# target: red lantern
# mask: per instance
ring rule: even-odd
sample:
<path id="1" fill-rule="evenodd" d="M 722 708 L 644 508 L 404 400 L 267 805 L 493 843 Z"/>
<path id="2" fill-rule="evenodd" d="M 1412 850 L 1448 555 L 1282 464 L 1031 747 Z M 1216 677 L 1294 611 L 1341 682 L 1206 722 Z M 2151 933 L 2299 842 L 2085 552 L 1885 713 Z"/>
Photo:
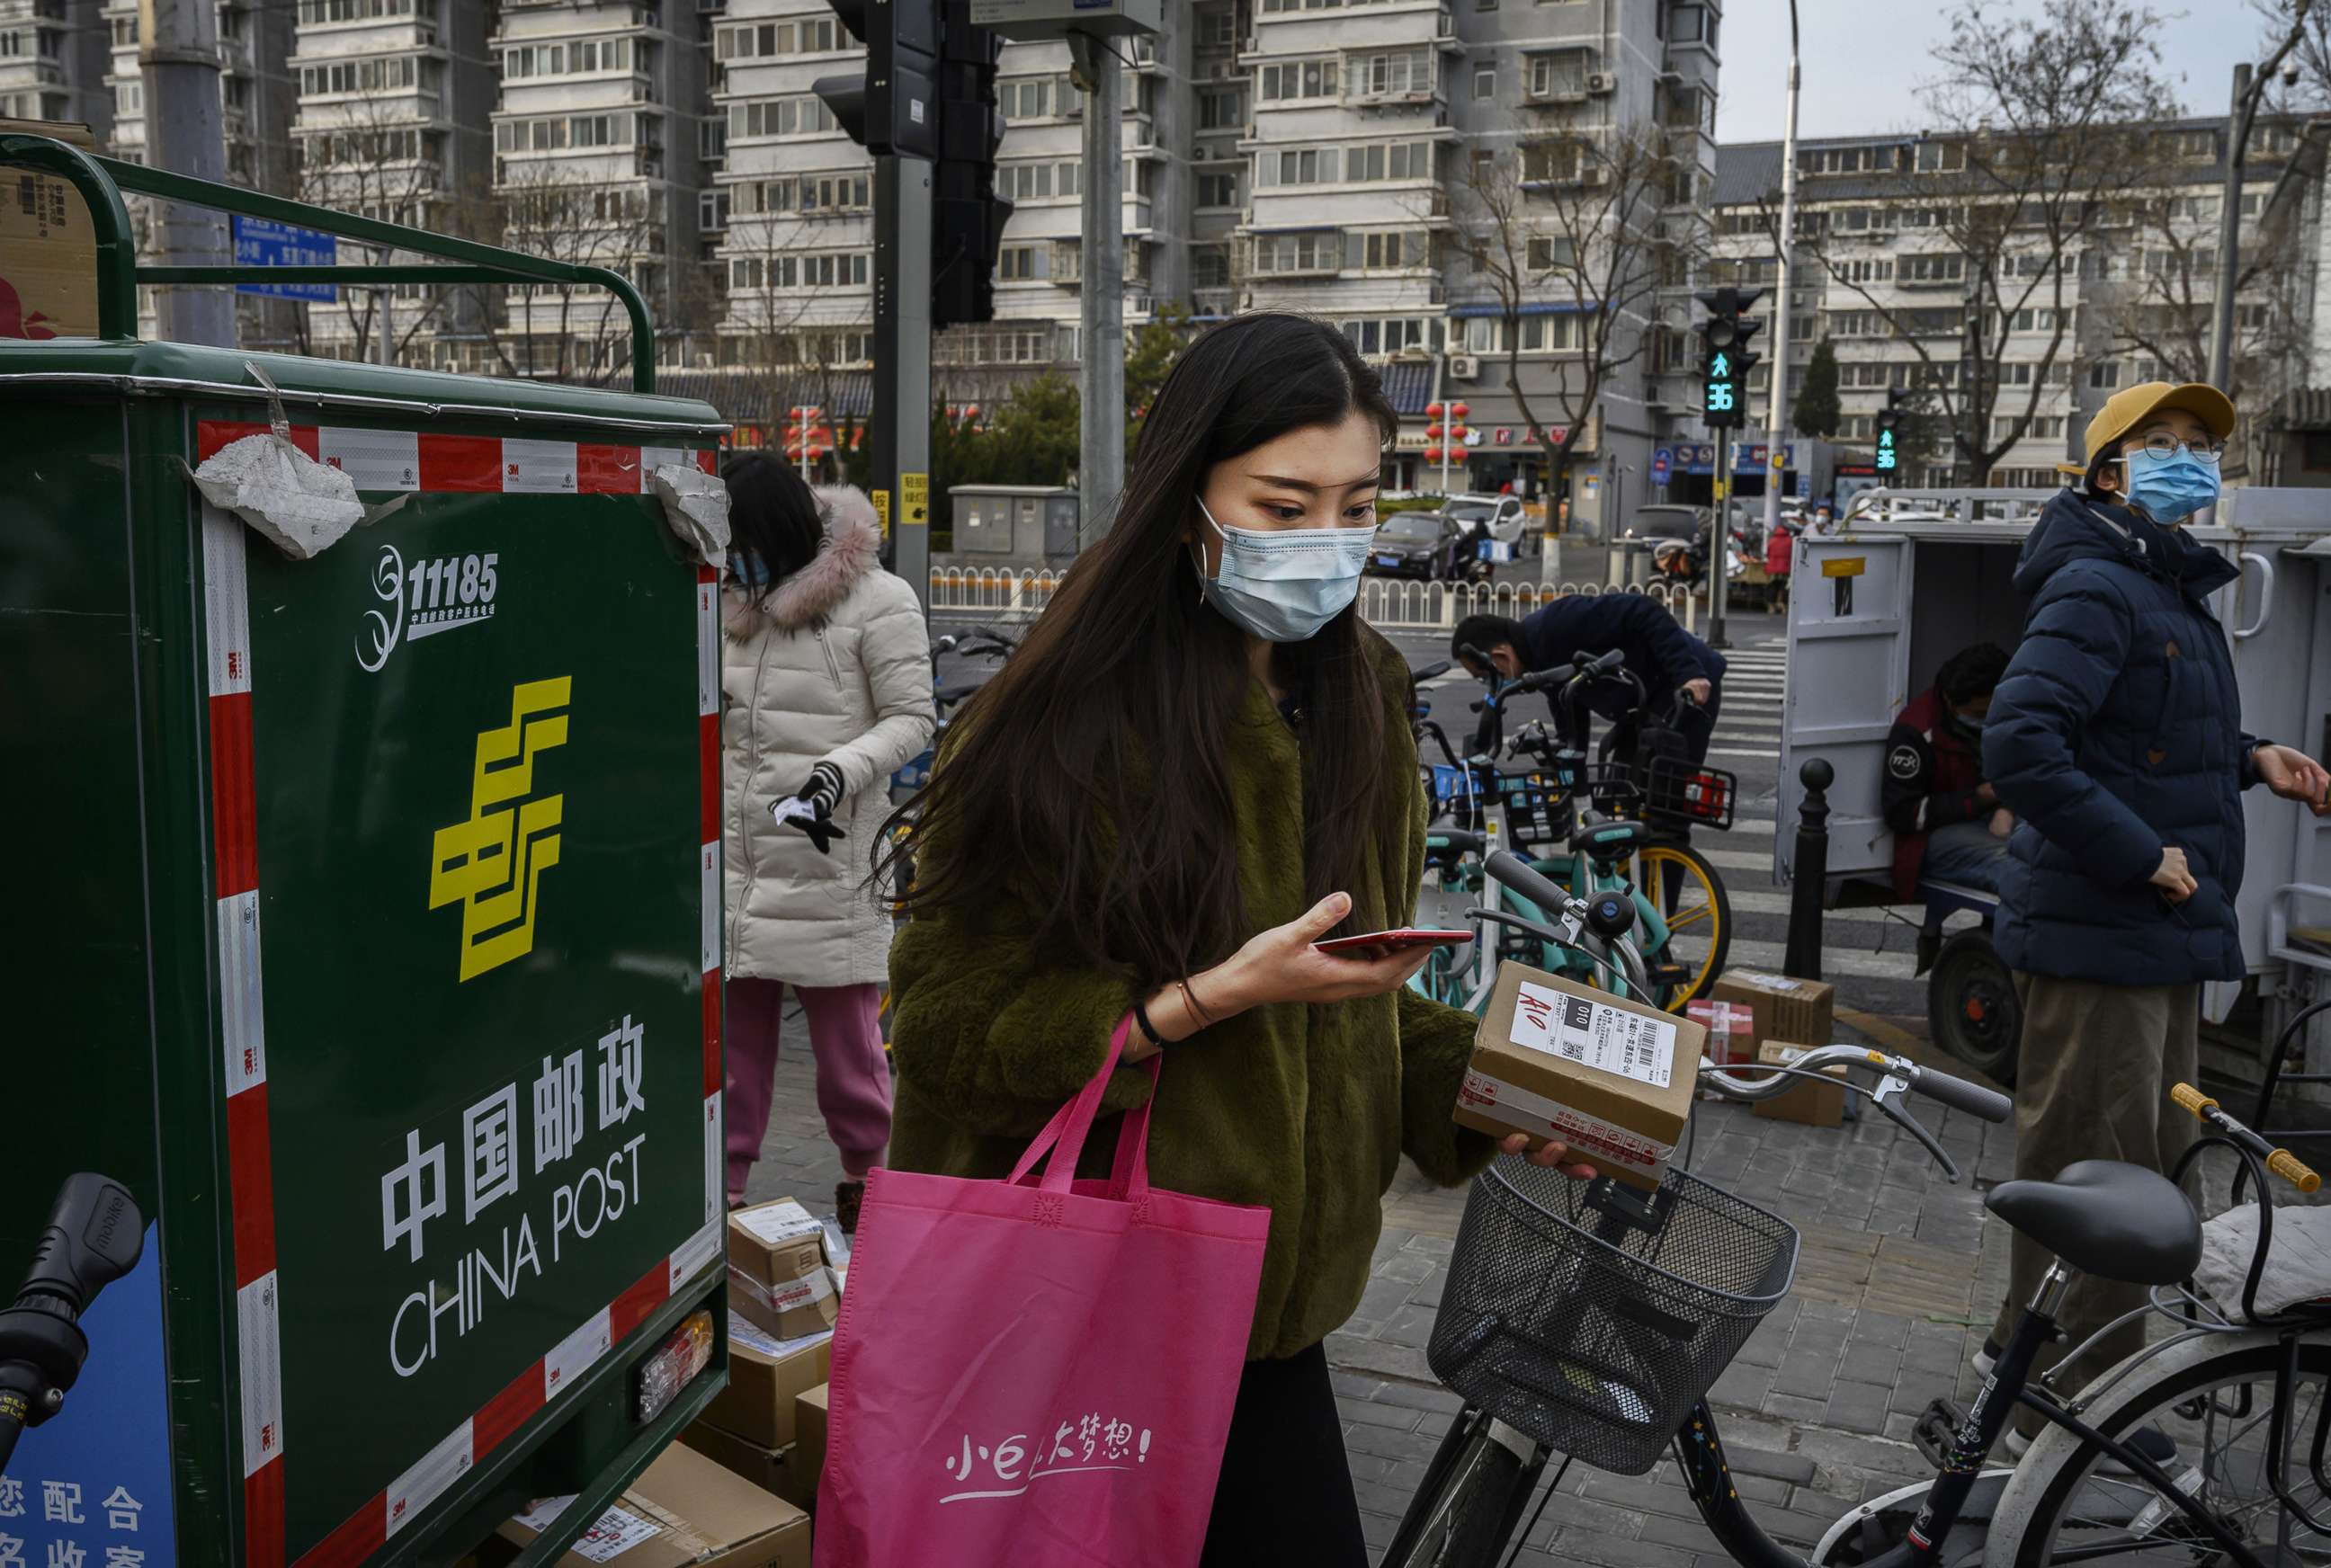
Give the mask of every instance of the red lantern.
<path id="1" fill-rule="evenodd" d="M 1444 412 L 1444 404 L 1437 401 L 1427 404 L 1424 410 L 1426 416 L 1438 419 Z"/>
<path id="2" fill-rule="evenodd" d="M 1424 434 L 1429 439 L 1437 439 L 1442 436 L 1444 432 L 1443 425 L 1436 422 L 1428 424 L 1425 428 Z"/>
<path id="3" fill-rule="evenodd" d="M 1455 418 L 1460 421 L 1466 418 L 1470 413 L 1470 405 L 1460 401 L 1453 404 L 1449 411 Z"/>
<path id="4" fill-rule="evenodd" d="M 1443 450 L 1439 444 L 1425 447 L 1423 453 L 1424 460 L 1429 463 L 1437 463 L 1442 459 Z"/>
<path id="5" fill-rule="evenodd" d="M 979 404 L 974 403 L 966 406 L 964 411 L 964 419 L 968 422 L 976 422 L 980 417 L 982 410 Z"/>

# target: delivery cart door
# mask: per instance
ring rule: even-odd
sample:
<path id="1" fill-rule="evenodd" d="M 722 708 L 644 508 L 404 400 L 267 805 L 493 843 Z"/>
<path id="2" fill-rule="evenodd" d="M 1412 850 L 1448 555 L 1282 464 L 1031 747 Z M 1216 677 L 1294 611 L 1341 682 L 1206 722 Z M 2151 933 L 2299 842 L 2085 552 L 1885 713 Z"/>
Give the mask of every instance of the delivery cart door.
<path id="1" fill-rule="evenodd" d="M 294 560 L 228 513 L 200 508 L 227 1138 L 233 1197 L 246 1563 L 356 1563 L 486 1500 L 466 1478 L 524 1449 L 585 1401 L 622 1404 L 605 1376 L 711 1282 L 720 1214 L 718 684 L 713 576 L 669 532 L 647 480 L 660 464 L 711 466 L 712 451 L 596 443 L 519 408 L 492 433 L 338 418 L 292 427 L 295 444 L 351 474 L 366 501 L 403 503 L 310 560 Z M 193 415 L 195 461 L 265 426 L 233 405 Z M 573 1462 L 613 1460 L 604 1428 Z"/>
<path id="2" fill-rule="evenodd" d="M 1836 774 L 1828 791 L 1828 870 L 1831 878 L 1885 873 L 1891 864 L 1891 837 L 1882 819 L 1879 801 L 1888 734 L 1907 697 L 1914 544 L 1909 538 L 1859 532 L 1845 537 L 1803 536 L 1795 546 L 1774 854 L 1776 881 L 1788 881 L 1803 792 L 1799 769 L 1814 756 L 1828 760 Z"/>

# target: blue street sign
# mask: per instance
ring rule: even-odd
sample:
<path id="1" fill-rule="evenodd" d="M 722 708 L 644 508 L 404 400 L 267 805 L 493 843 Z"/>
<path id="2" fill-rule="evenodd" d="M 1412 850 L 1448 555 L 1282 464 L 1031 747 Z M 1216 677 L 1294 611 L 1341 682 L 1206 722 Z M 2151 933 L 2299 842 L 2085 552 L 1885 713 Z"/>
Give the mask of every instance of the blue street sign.
<path id="1" fill-rule="evenodd" d="M 1670 481 L 1673 461 L 1673 454 L 1670 449 L 1662 447 L 1655 450 L 1652 457 L 1650 472 L 1651 483 L 1664 484 Z"/>
<path id="2" fill-rule="evenodd" d="M 246 266 L 292 266 L 337 264 L 337 240 L 332 234 L 290 224 L 237 214 L 233 217 L 235 262 Z M 236 292 L 327 303 L 337 300 L 337 286 L 328 284 L 239 284 Z"/>

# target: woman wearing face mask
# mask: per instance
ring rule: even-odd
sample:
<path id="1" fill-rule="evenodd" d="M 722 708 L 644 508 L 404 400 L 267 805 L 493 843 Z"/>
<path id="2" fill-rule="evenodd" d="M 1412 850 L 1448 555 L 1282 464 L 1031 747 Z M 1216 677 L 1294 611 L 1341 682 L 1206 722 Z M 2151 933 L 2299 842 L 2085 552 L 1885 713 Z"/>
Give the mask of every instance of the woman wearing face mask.
<path id="1" fill-rule="evenodd" d="M 2245 857 L 2242 792 L 2256 783 L 2322 813 L 2331 775 L 2302 752 L 2243 734 L 2229 644 L 2207 597 L 2236 579 L 2238 568 L 2182 531 L 2187 518 L 2217 499 L 2220 454 L 2235 421 L 2231 401 L 2210 385 L 2148 383 L 2117 393 L 2089 423 L 2085 485 L 2053 498 L 2025 541 L 2014 586 L 2031 600 L 2022 640 L 1992 699 L 1983 734 L 1984 774 L 2018 822 L 2001 876 L 1996 947 L 2015 974 L 2023 1012 L 2017 1100 L 2017 1176 L 2047 1180 L 2078 1159 L 2116 1159 L 2165 1171 L 2184 1147 L 2191 1122 L 2166 1100 L 2169 1085 L 2195 1079 L 2200 983 L 2239 980 L 2245 971 L 2234 908 Z M 2058 1316 L 2069 1337 L 2042 1353 L 2042 1364 L 2142 1303 L 2139 1289 L 2084 1276 Z M 2004 1345 L 2012 1316 L 2035 1291 L 2047 1260 L 2037 1242 L 2014 1238 L 2012 1285 L 1991 1345 Z M 2072 1389 L 2142 1345 L 2142 1320 L 2120 1329 L 2070 1379 Z M 2169 1440 L 2153 1432 L 2144 1440 L 2164 1454 Z"/>
<path id="2" fill-rule="evenodd" d="M 1396 425 L 1374 374 L 1330 326 L 1269 314 L 1219 327 L 1183 354 L 1146 416 L 1114 525 L 1086 551 L 1012 660 L 966 708 L 921 803 L 909 922 L 892 953 L 898 1167 L 1000 1178 L 1053 1112 L 1099 1069 L 1113 1027 L 1132 1012 L 1131 1061 L 1166 1054 L 1149 1155 L 1157 1185 L 1272 1211 L 1271 1231 L 1204 1562 L 1357 1565 L 1367 1561 L 1322 1343 L 1358 1305 L 1379 1231 L 1379 1204 L 1403 1153 L 1436 1181 L 1457 1184 L 1487 1164 L 1494 1145 L 1451 1121 L 1477 1021 L 1403 989 L 1422 954 L 1364 959 L 1319 954 L 1317 940 L 1403 924 L 1421 886 L 1424 817 L 1401 659 L 1352 609 L 1372 536 L 1382 451 Z M 1126 1354 L 1172 1355 L 1175 1332 L 1123 1303 Z M 1147 1072 L 1119 1069 L 1104 1105 L 1122 1112 L 1147 1093 Z M 1115 1138 L 1096 1131 L 1082 1166 L 1106 1175 Z"/>

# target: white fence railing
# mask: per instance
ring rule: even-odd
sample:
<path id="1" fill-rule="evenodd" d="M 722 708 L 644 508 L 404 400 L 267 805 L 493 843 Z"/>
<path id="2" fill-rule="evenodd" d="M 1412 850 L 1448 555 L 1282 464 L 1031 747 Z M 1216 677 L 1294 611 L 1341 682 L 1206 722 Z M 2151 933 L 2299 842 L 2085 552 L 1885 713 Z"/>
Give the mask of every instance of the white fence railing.
<path id="1" fill-rule="evenodd" d="M 1589 583 L 1526 583 L 1456 584 L 1369 578 L 1363 583 L 1358 604 L 1364 620 L 1384 631 L 1451 631 L 1468 615 L 1489 613 L 1518 619 L 1555 598 L 1614 592 L 1641 593 L 1665 605 L 1688 631 L 1696 630 L 1697 601 L 1687 586 L 1659 584 L 1617 590 Z M 1061 576 L 1052 571 L 946 568 L 929 573 L 929 603 L 934 612 L 966 613 L 1006 621 L 1032 619 L 1048 604 Z"/>

